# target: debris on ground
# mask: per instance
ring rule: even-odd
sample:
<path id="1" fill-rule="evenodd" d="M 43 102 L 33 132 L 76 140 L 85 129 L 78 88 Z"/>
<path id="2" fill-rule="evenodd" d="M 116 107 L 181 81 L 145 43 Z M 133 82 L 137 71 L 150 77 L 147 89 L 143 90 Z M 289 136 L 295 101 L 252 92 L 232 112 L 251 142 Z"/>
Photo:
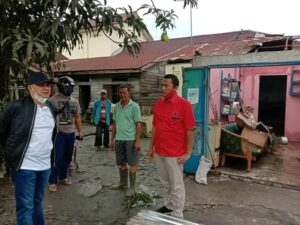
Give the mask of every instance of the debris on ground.
<path id="1" fill-rule="evenodd" d="M 154 204 L 154 202 L 153 198 L 149 193 L 143 192 L 135 192 L 130 198 L 129 196 L 128 203 L 128 208 L 134 208 L 142 206 L 150 206 Z"/>

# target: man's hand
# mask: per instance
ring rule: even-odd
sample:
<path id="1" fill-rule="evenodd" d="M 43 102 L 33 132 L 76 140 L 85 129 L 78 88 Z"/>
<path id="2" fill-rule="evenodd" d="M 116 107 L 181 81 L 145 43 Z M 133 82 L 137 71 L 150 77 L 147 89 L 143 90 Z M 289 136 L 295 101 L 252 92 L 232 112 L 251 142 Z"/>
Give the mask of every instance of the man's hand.
<path id="1" fill-rule="evenodd" d="M 179 164 L 183 164 L 190 158 L 191 154 L 187 152 L 185 153 L 178 158 L 178 162 Z"/>
<path id="2" fill-rule="evenodd" d="M 81 142 L 83 139 L 83 133 L 82 132 L 78 133 L 78 135 L 76 136 L 76 140 L 80 140 Z"/>
<path id="3" fill-rule="evenodd" d="M 141 150 L 141 146 L 140 141 L 137 141 L 136 139 L 134 146 L 134 151 L 139 152 Z"/>
<path id="4" fill-rule="evenodd" d="M 152 160 L 154 156 L 154 152 L 153 147 L 149 147 L 147 155 L 149 161 Z"/>
<path id="5" fill-rule="evenodd" d="M 113 140 L 111 140 L 109 146 L 111 150 L 111 151 L 115 151 L 115 141 Z"/>
<path id="6" fill-rule="evenodd" d="M 155 144 L 154 143 L 155 131 L 155 127 L 153 126 L 151 133 L 151 138 L 149 144 L 148 151 L 148 155 L 147 153 L 148 159 L 149 161 L 153 159 L 154 155 Z"/>

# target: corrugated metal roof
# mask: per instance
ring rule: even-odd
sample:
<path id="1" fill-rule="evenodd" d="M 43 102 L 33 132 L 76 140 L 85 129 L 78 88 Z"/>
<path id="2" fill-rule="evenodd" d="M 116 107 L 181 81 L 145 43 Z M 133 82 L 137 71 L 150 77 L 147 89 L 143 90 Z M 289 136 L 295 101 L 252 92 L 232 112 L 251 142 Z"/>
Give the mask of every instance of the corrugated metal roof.
<path id="1" fill-rule="evenodd" d="M 278 37 L 269 37 L 253 38 L 249 38 L 245 40 L 238 41 L 224 42 L 204 43 L 202 44 L 188 45 L 163 57 L 161 57 L 155 60 L 156 62 L 167 61 L 187 60 L 191 60 L 195 54 L 204 55 L 224 55 L 243 54 L 247 53 L 253 49 L 266 43 L 286 39 L 280 36 Z"/>
<path id="2" fill-rule="evenodd" d="M 201 54 L 216 54 L 220 53 L 227 54 L 231 54 L 231 52 L 237 52 L 242 40 L 255 37 L 258 35 L 269 35 L 248 30 L 250 31 L 242 31 L 214 34 L 195 36 L 193 38 L 193 46 L 190 46 L 190 37 L 171 39 L 167 42 L 158 41 L 144 42 L 141 43 L 141 53 L 135 57 L 129 56 L 127 50 L 115 56 L 79 59 L 70 60 L 64 61 L 65 66 L 55 71 L 57 73 L 87 71 L 97 71 L 120 70 L 139 70 L 144 66 L 153 62 L 166 60 L 177 57 L 183 59 L 191 59 L 197 49 L 199 50 Z M 251 41 L 246 42 L 242 49 L 246 51 L 250 50 L 246 47 Z"/>
<path id="3" fill-rule="evenodd" d="M 62 53 L 58 53 L 57 56 L 57 57 L 59 61 L 68 60 L 68 58 L 64 55 Z"/>

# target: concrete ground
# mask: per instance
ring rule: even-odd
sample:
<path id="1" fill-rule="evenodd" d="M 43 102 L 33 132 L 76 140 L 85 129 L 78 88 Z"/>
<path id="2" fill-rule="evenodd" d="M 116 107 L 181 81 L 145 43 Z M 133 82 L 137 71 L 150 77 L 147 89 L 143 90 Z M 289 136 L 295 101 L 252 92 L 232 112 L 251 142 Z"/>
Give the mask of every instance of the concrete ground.
<path id="1" fill-rule="evenodd" d="M 201 224 L 209 225 L 256 224 L 260 225 L 271 224 L 285 225 L 300 224 L 300 183 L 299 179 L 300 167 L 300 162 L 297 158 L 300 154 L 300 144 L 290 143 L 286 145 L 279 145 L 270 153 L 266 154 L 255 162 L 250 173 L 246 173 L 246 163 L 242 160 L 228 160 L 225 166 L 209 171 L 207 185 L 199 184 L 194 181 L 194 175 L 185 175 L 186 195 L 186 205 L 184 213 L 185 219 Z M 77 161 L 79 165 L 79 171 L 72 170 L 71 178 L 74 184 L 67 186 L 60 185 L 57 193 L 46 193 L 45 202 L 45 213 L 47 225 L 76 225 L 125 224 L 141 210 L 146 207 L 128 208 L 128 200 L 125 196 L 125 192 L 113 190 L 112 186 L 118 182 L 118 172 L 113 151 L 97 151 L 93 146 L 94 136 L 89 136 L 77 144 Z M 146 208 L 151 210 L 155 210 L 162 205 L 162 189 L 155 166 L 145 158 L 149 139 L 145 138 L 142 142 L 142 152 L 137 181 L 137 190 L 149 193 L 156 193 L 155 204 Z M 10 225 L 15 224 L 15 203 L 13 194 L 14 190 L 10 180 L 0 178 L 0 224 Z M 91 133 L 95 130 L 94 126 L 85 125 L 85 133 Z"/>
<path id="2" fill-rule="evenodd" d="M 246 161 L 233 159 L 228 159 L 225 167 L 219 167 L 216 171 L 221 174 L 230 176 L 231 178 L 246 179 L 251 179 L 251 181 L 256 182 L 263 184 L 268 184 L 282 187 L 281 186 L 294 189 L 300 189 L 300 143 L 291 142 L 286 145 L 281 144 L 277 144 L 273 147 L 271 151 L 267 152 L 260 156 L 258 158 L 256 162 L 252 162 L 252 167 L 251 172 L 247 173 L 245 172 L 246 168 Z"/>

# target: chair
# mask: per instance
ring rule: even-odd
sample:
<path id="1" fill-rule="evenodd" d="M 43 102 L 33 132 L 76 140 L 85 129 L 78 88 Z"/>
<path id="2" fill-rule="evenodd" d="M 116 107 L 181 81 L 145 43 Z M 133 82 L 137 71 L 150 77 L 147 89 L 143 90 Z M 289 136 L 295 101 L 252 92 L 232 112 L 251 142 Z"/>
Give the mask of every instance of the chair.
<path id="1" fill-rule="evenodd" d="M 228 124 L 223 127 L 221 131 L 221 143 L 220 147 L 222 156 L 222 161 L 221 165 L 224 166 L 226 159 L 226 157 L 234 157 L 243 158 L 247 160 L 247 172 L 251 172 L 251 161 L 255 161 L 258 154 L 262 153 L 263 149 L 262 149 L 258 147 L 253 144 L 249 143 L 247 139 L 240 136 L 242 129 L 240 128 L 235 124 Z"/>

